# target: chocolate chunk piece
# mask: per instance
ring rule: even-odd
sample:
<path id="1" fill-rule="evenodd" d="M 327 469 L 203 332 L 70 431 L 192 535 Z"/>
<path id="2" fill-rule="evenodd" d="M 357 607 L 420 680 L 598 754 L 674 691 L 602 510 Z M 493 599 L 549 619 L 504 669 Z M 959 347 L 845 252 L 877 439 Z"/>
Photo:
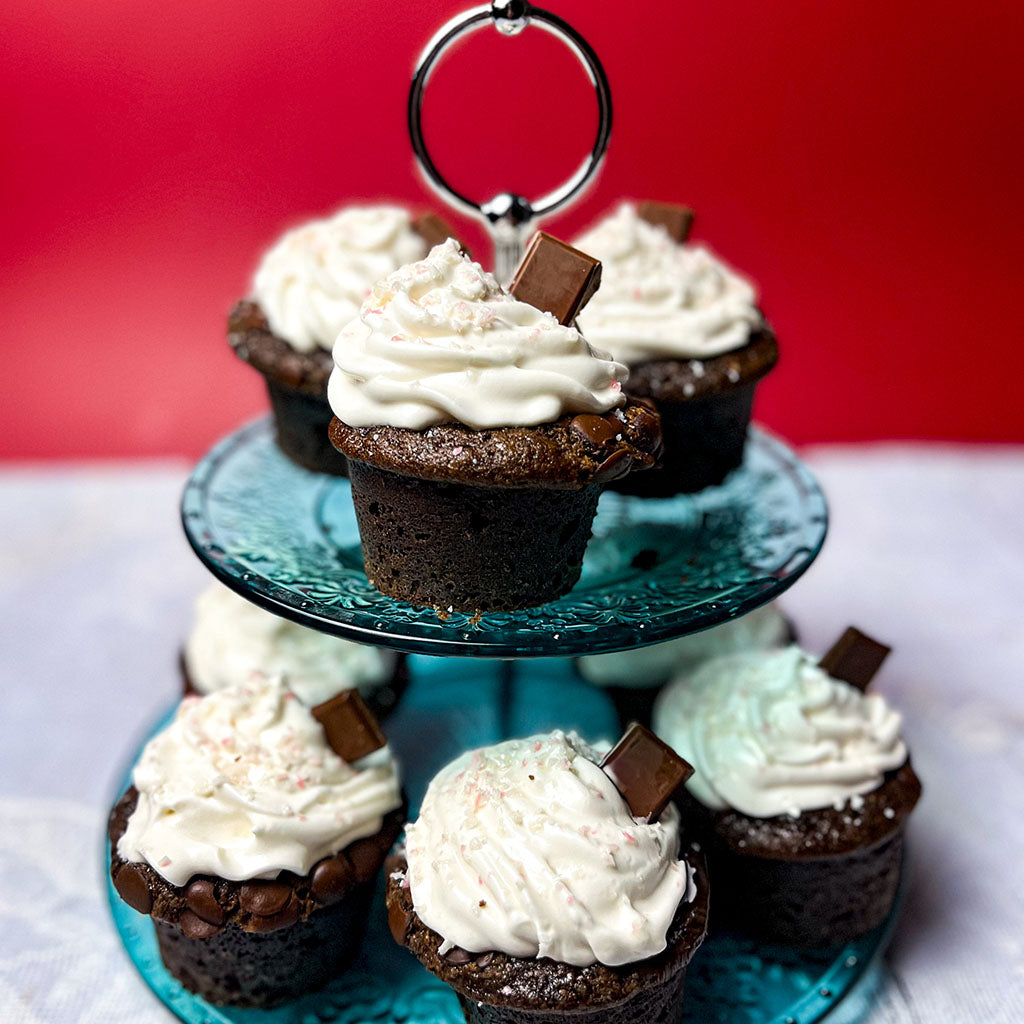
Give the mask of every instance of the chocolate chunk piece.
<path id="1" fill-rule="evenodd" d="M 494 954 L 492 950 L 477 957 L 476 963 L 479 968 L 486 968 L 494 961 Z"/>
<path id="2" fill-rule="evenodd" d="M 345 852 L 353 867 L 356 880 L 360 882 L 368 881 L 374 877 L 382 863 L 383 851 L 378 841 L 374 838 L 366 838 L 355 841 L 346 848 Z"/>
<path id="3" fill-rule="evenodd" d="M 386 745 L 386 741 L 375 718 L 357 691 L 353 689 L 342 691 L 334 698 L 313 708 L 311 713 L 323 726 L 329 746 L 346 762 L 351 763 Z"/>
<path id="4" fill-rule="evenodd" d="M 864 692 L 890 652 L 891 648 L 874 640 L 851 625 L 819 662 L 820 668 L 832 677 L 844 681 Z"/>
<path id="5" fill-rule="evenodd" d="M 659 452 L 662 446 L 662 436 L 659 414 L 646 408 L 639 408 L 633 416 L 633 438 L 635 445 L 645 451 L 655 454 Z"/>
<path id="6" fill-rule="evenodd" d="M 456 237 L 452 229 L 443 218 L 432 212 L 427 212 L 414 219 L 411 224 L 412 229 L 423 238 L 430 247 L 444 243 L 450 237 Z"/>
<path id="7" fill-rule="evenodd" d="M 140 913 L 149 914 L 152 908 L 152 898 L 144 869 L 138 864 L 129 861 L 123 865 L 114 878 L 114 886 L 119 895 L 127 904 Z"/>
<path id="8" fill-rule="evenodd" d="M 658 817 L 675 792 L 693 773 L 693 767 L 649 730 L 634 722 L 615 746 L 605 756 L 599 765 L 611 779 L 628 804 L 633 816 L 651 822 Z"/>
<path id="9" fill-rule="evenodd" d="M 605 483 L 625 476 L 632 467 L 632 457 L 628 451 L 621 449 L 614 452 L 598 466 L 593 475 L 594 482 Z"/>
<path id="10" fill-rule="evenodd" d="M 242 885 L 239 894 L 239 902 L 243 911 L 259 916 L 271 916 L 280 911 L 288 901 L 291 895 L 291 888 L 283 883 L 272 881 L 254 881 Z"/>
<path id="11" fill-rule="evenodd" d="M 531 242 L 513 278 L 509 291 L 516 299 L 553 314 L 563 325 L 570 325 L 597 289 L 601 275 L 601 263 L 592 257 L 543 232 L 538 232 Z"/>
<path id="12" fill-rule="evenodd" d="M 447 963 L 454 965 L 461 965 L 470 962 L 473 958 L 469 952 L 459 946 L 454 946 L 448 952 L 444 954 L 444 958 Z"/>
<path id="13" fill-rule="evenodd" d="M 679 244 L 685 242 L 691 229 L 694 218 L 694 211 L 684 205 L 664 203 L 653 201 L 643 201 L 638 208 L 638 214 L 641 219 L 653 225 L 664 227 L 671 238 Z"/>
<path id="14" fill-rule="evenodd" d="M 299 901 L 291 898 L 289 893 L 289 901 L 275 914 L 264 916 L 254 916 L 249 920 L 248 929 L 260 933 L 266 933 L 290 926 L 298 920 L 301 909 Z"/>
<path id="15" fill-rule="evenodd" d="M 183 933 L 190 939 L 207 939 L 221 931 L 221 924 L 208 922 L 191 910 L 185 909 L 179 917 L 178 924 Z"/>
<path id="16" fill-rule="evenodd" d="M 352 867 L 344 853 L 339 853 L 320 862 L 314 870 L 311 881 L 311 894 L 318 903 L 329 905 L 339 901 L 354 882 L 355 878 Z"/>
<path id="17" fill-rule="evenodd" d="M 619 432 L 606 418 L 593 414 L 579 414 L 572 419 L 571 424 L 572 429 L 590 443 L 596 446 L 600 447 L 613 440 Z"/>
<path id="18" fill-rule="evenodd" d="M 205 879 L 198 879 L 189 885 L 185 893 L 185 901 L 188 908 L 203 921 L 211 925 L 219 925 L 223 924 L 225 916 L 224 910 L 217 901 L 213 883 Z"/>
<path id="19" fill-rule="evenodd" d="M 390 899 L 388 903 L 388 914 L 389 928 L 394 939 L 400 945 L 405 945 L 409 929 L 412 922 L 411 915 L 407 912 L 398 899 Z"/>

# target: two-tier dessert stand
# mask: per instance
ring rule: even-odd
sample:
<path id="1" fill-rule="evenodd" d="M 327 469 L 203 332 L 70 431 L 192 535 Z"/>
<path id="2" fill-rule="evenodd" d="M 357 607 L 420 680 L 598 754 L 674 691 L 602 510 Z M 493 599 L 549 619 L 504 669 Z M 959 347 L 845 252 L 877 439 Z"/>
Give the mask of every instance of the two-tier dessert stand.
<path id="1" fill-rule="evenodd" d="M 249 423 L 217 444 L 197 466 L 184 489 L 182 516 L 186 535 L 201 560 L 219 580 L 257 604 L 314 629 L 411 653 L 412 684 L 386 728 L 402 767 L 414 815 L 429 777 L 463 749 L 552 728 L 575 728 L 590 739 L 613 739 L 619 727 L 609 698 L 576 675 L 571 656 L 635 648 L 698 631 L 739 616 L 779 596 L 807 569 L 822 547 L 827 527 L 826 502 L 813 476 L 788 447 L 760 430 L 751 430 L 744 464 L 720 486 L 689 496 L 654 501 L 606 493 L 601 500 L 579 583 L 567 596 L 546 605 L 518 612 L 477 614 L 415 607 L 380 594 L 366 579 L 348 480 L 308 472 L 287 460 L 276 447 L 269 419 Z M 430 183 L 461 210 L 480 215 L 493 230 L 498 274 L 508 277 L 533 220 L 563 206 L 585 186 L 600 165 L 611 129 L 611 96 L 601 63 L 582 37 L 556 15 L 517 2 L 477 7 L 445 25 L 428 45 L 416 70 L 408 106 L 413 148 Z M 422 141 L 420 111 L 431 67 L 464 34 L 492 26 L 511 37 L 531 24 L 560 36 L 577 56 L 595 85 L 600 113 L 594 147 L 569 182 L 538 201 L 507 192 L 479 205 L 448 187 Z M 273 1011 L 214 1007 L 183 989 L 161 964 L 151 923 L 124 904 L 110 886 L 110 905 L 117 930 L 144 979 L 171 1010 L 190 1024 L 264 1022 L 280 1024 L 455 1024 L 463 1019 L 454 993 L 393 942 L 387 930 L 382 886 L 361 954 L 347 972 L 325 989 Z M 887 939 L 891 922 L 841 948 L 800 951 L 719 935 L 705 942 L 688 970 L 683 1020 L 735 1024 L 807 1024 L 821 1020 L 852 991 Z"/>

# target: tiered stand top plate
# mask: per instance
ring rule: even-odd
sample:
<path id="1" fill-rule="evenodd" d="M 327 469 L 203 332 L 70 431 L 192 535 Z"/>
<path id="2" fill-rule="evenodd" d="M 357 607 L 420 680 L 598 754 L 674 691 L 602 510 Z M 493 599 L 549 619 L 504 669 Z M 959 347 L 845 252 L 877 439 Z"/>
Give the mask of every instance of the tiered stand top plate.
<path id="1" fill-rule="evenodd" d="M 200 462 L 186 485 L 181 508 L 186 535 L 201 559 L 221 581 L 268 610 L 324 632 L 416 653 L 446 656 L 516 657 L 560 656 L 628 649 L 697 631 L 741 615 L 779 596 L 806 570 L 820 550 L 827 528 L 826 502 L 813 476 L 788 447 L 754 428 L 743 465 L 721 485 L 695 495 L 655 500 L 603 494 L 578 585 L 566 596 L 539 607 L 511 613 L 470 614 L 418 607 L 380 595 L 365 578 L 349 481 L 304 471 L 277 450 L 270 420 L 258 420 L 227 436 Z"/>

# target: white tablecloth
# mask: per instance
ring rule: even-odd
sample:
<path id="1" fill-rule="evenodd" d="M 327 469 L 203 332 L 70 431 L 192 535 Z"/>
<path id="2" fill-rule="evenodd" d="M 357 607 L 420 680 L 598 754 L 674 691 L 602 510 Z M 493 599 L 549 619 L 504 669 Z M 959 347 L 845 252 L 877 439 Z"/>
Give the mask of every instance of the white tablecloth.
<path id="1" fill-rule="evenodd" d="M 890 446 L 824 447 L 807 453 L 829 496 L 833 524 L 822 557 L 783 599 L 808 647 L 821 651 L 852 621 L 896 646 L 875 684 L 905 712 L 905 732 L 926 791 L 911 826 L 910 876 L 905 909 L 867 1018 L 873 1024 L 1017 1024 L 1024 1019 L 1024 468 L 1022 449 Z M 100 834 L 116 781 L 143 730 L 177 694 L 176 656 L 194 597 L 207 577 L 182 537 L 177 504 L 187 467 L 180 462 L 0 469 L 0 723 L 0 1018 L 13 1024 L 165 1024 L 171 1018 L 134 973 L 110 926 L 101 889 Z"/>

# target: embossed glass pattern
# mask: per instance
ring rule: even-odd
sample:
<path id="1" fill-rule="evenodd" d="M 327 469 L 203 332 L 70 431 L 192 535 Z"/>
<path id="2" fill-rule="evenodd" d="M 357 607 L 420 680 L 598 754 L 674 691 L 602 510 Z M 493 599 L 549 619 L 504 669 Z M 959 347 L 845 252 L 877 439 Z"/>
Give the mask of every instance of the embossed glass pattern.
<path id="1" fill-rule="evenodd" d="M 633 498 L 610 493 L 602 496 L 579 582 L 569 594 L 549 604 L 517 612 L 476 615 L 417 607 L 385 596 L 372 587 L 365 576 L 349 481 L 311 473 L 289 462 L 275 447 L 270 421 L 260 420 L 245 426 L 219 443 L 199 464 L 184 489 L 182 515 L 187 536 L 202 560 L 225 583 L 265 608 L 311 627 L 352 639 L 425 654 L 500 657 L 564 656 L 637 647 L 707 628 L 776 598 L 802 574 L 820 550 L 828 524 L 825 500 L 813 476 L 784 444 L 755 429 L 751 433 L 744 464 L 721 485 L 694 495 L 661 500 Z"/>

